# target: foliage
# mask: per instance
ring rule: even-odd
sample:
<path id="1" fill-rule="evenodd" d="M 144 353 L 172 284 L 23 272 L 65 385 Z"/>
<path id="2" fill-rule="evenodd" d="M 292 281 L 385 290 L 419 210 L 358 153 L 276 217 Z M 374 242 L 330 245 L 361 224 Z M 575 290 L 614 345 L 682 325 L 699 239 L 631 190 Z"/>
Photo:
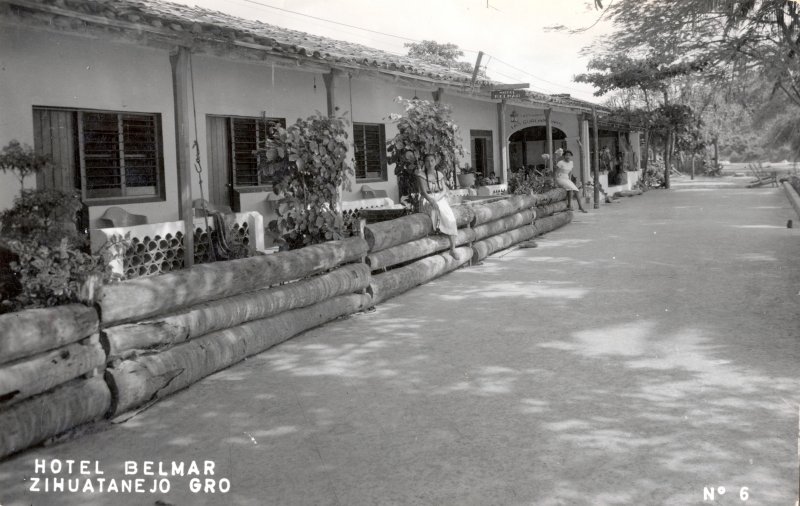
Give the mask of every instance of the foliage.
<path id="1" fill-rule="evenodd" d="M 788 0 L 743 0 L 709 1 L 683 0 L 670 3 L 668 7 L 659 0 L 619 0 L 608 6 L 606 17 L 613 21 L 614 33 L 592 49 L 603 53 L 602 58 L 626 58 L 630 55 L 665 54 L 674 55 L 675 64 L 690 68 L 693 74 L 700 74 L 718 96 L 720 90 L 757 80 L 761 96 L 751 93 L 749 108 L 757 110 L 778 96 L 782 96 L 786 114 L 770 118 L 775 143 L 794 146 L 795 156 L 800 156 L 800 131 L 794 122 L 800 108 L 800 3 Z M 706 116 L 706 123 L 716 130 L 715 125 Z"/>
<path id="2" fill-rule="evenodd" d="M 458 127 L 451 119 L 451 111 L 448 105 L 417 99 L 405 99 L 398 97 L 394 100 L 403 106 L 405 114 L 391 114 L 390 118 L 396 123 L 398 132 L 395 137 L 387 142 L 388 163 L 395 164 L 395 174 L 398 179 L 401 198 L 406 196 L 406 203 L 416 211 L 420 207 L 413 173 L 418 169 L 422 169 L 425 155 L 434 154 L 438 160 L 437 169 L 444 173 L 449 181 L 459 156 L 463 156 L 464 152 L 458 131 Z"/>
<path id="3" fill-rule="evenodd" d="M 4 211 L 0 215 L 0 222 L 4 239 L 9 240 L 27 240 L 52 247 L 58 245 L 63 237 L 67 238 L 71 246 L 81 245 L 84 240 L 82 236 L 78 234 L 75 221 L 77 212 L 81 209 L 82 205 L 78 195 L 73 195 L 57 190 L 23 190 L 20 196 L 15 199 L 13 207 Z"/>
<path id="4" fill-rule="evenodd" d="M 460 61 L 458 59 L 464 56 L 464 52 L 456 45 L 451 43 L 438 43 L 432 40 L 424 40 L 417 43 L 405 43 L 404 47 L 408 48 L 408 56 L 414 57 L 435 64 L 451 68 L 470 74 L 474 72 L 474 65 L 468 62 Z M 486 79 L 485 69 L 481 68 L 478 75 L 483 79 Z"/>
<path id="5" fill-rule="evenodd" d="M 510 175 L 508 183 L 508 193 L 522 195 L 540 194 L 556 187 L 552 177 L 545 176 L 540 176 L 528 173 L 524 170 L 518 170 Z"/>
<path id="6" fill-rule="evenodd" d="M 3 147 L 0 153 L 0 171 L 5 172 L 14 172 L 20 183 L 21 190 L 24 190 L 24 179 L 29 175 L 35 174 L 47 167 L 49 164 L 49 159 L 47 156 L 38 154 L 28 145 L 22 144 L 15 140 L 11 140 L 7 145 Z"/>
<path id="7" fill-rule="evenodd" d="M 275 179 L 274 191 L 283 197 L 277 203 L 278 219 L 270 223 L 270 229 L 280 237 L 290 249 L 342 238 L 346 235 L 342 214 L 336 210 L 341 186 L 349 190 L 350 182 L 346 175 L 353 174 L 353 167 L 346 162 L 348 150 L 348 123 L 343 117 L 325 117 L 320 112 L 306 119 L 298 119 L 296 123 L 285 128 L 276 125 L 274 136 L 263 143 L 257 151 L 259 169 Z"/>
<path id="8" fill-rule="evenodd" d="M 9 242 L 9 247 L 19 260 L 11 263 L 11 268 L 21 287 L 21 291 L 13 299 L 2 302 L 6 309 L 17 310 L 44 307 L 49 307 L 76 302 L 88 302 L 94 298 L 94 289 L 103 281 L 110 280 L 110 269 L 104 261 L 101 255 L 91 255 L 71 246 L 68 239 L 64 236 L 57 246 L 43 245 L 30 240 L 15 240 Z"/>

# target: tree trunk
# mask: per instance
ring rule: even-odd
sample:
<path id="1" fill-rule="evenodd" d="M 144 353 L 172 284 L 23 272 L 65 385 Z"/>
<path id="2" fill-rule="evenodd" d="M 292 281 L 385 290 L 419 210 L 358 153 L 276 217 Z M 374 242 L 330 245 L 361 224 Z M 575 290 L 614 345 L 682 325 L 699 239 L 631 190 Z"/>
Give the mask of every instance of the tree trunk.
<path id="1" fill-rule="evenodd" d="M 450 244 L 449 240 L 446 236 L 438 235 L 423 238 L 393 247 L 368 255 L 366 261 L 372 271 L 374 271 L 424 257 L 448 249 Z M 455 243 L 457 246 L 465 244 L 473 241 L 476 233 L 470 228 L 459 229 Z"/>
<path id="2" fill-rule="evenodd" d="M 512 215 L 535 206 L 537 197 L 528 195 L 514 195 L 509 198 L 485 204 L 474 205 L 473 210 L 475 214 L 475 218 L 473 224 L 474 227 Z"/>
<path id="3" fill-rule="evenodd" d="M 109 344 L 109 358 L 125 357 L 128 351 L 177 344 L 216 331 L 237 326 L 243 323 L 268 317 L 293 309 L 306 306 L 344 294 L 352 293 L 368 288 L 370 276 L 369 267 L 364 264 L 353 264 L 343 266 L 329 273 L 296 282 L 243 294 L 216 301 L 211 301 L 181 313 L 166 315 L 155 320 L 116 326 L 104 330 Z"/>
<path id="4" fill-rule="evenodd" d="M 458 228 L 462 228 L 473 224 L 475 217 L 474 211 L 472 206 L 464 204 L 451 206 L 456 219 L 456 223 Z"/>
<path id="5" fill-rule="evenodd" d="M 642 174 L 646 174 L 648 166 L 650 155 L 650 134 L 649 129 L 645 129 L 644 134 L 644 157 L 642 170 Z"/>
<path id="6" fill-rule="evenodd" d="M 431 219 L 427 214 L 421 213 L 414 214 L 391 220 L 365 226 L 364 237 L 368 245 L 368 251 L 372 253 L 415 240 L 426 236 L 433 233 L 433 227 Z"/>
<path id="7" fill-rule="evenodd" d="M 100 419 L 108 413 L 111 402 L 111 394 L 108 386 L 100 375 L 89 379 L 75 380 L 40 395 L 33 397 L 0 412 L 0 458 L 22 450 L 85 423 Z"/>
<path id="8" fill-rule="evenodd" d="M 562 212 L 567 210 L 567 201 L 560 201 L 555 203 L 542 206 L 536 208 L 536 220 L 550 216 L 556 213 Z"/>
<path id="9" fill-rule="evenodd" d="M 108 369 L 106 377 L 114 392 L 116 401 L 112 411 L 115 416 L 154 400 L 159 399 L 184 388 L 213 373 L 240 361 L 246 357 L 261 352 L 306 330 L 316 327 L 341 316 L 353 313 L 372 304 L 369 295 L 352 294 L 339 296 L 308 307 L 288 311 L 272 317 L 253 321 L 239 326 L 212 333 L 161 352 L 124 361 L 114 368 Z"/>
<path id="10" fill-rule="evenodd" d="M 404 267 L 398 268 L 385 273 L 372 276 L 369 292 L 372 296 L 372 303 L 377 304 L 402 293 L 416 286 L 427 282 L 435 278 L 454 270 L 462 265 L 468 263 L 472 254 L 472 249 L 468 247 L 461 247 L 456 249 L 456 259 L 448 253 L 429 256 Z"/>
<path id="11" fill-rule="evenodd" d="M 672 141 L 672 131 L 668 129 L 667 138 L 664 147 L 664 158 L 665 164 L 664 183 L 664 187 L 669 190 L 670 187 L 671 158 L 671 154 L 670 150 Z"/>
<path id="12" fill-rule="evenodd" d="M 718 137 L 715 136 L 713 140 L 714 154 L 714 165 L 713 170 L 716 171 L 719 166 L 719 141 Z"/>
<path id="13" fill-rule="evenodd" d="M 528 209 L 506 217 L 480 225 L 475 228 L 475 241 L 479 241 L 491 236 L 503 233 L 523 226 L 532 224 L 534 219 L 538 213 L 533 209 Z"/>
<path id="14" fill-rule="evenodd" d="M 0 366 L 0 410 L 11 405 L 74 379 L 96 368 L 105 368 L 106 355 L 99 341 L 99 335 L 95 334 L 85 340 L 8 364 Z"/>
<path id="15" fill-rule="evenodd" d="M 538 236 L 561 227 L 572 221 L 573 217 L 572 211 L 567 211 L 569 212 L 560 213 L 541 219 L 542 220 L 537 219 L 534 223 L 533 227 L 535 230 L 535 235 Z"/>
<path id="16" fill-rule="evenodd" d="M 691 164 L 691 180 L 694 180 L 695 178 L 695 155 L 696 154 L 692 153 Z"/>
<path id="17" fill-rule="evenodd" d="M 367 254 L 367 244 L 360 236 L 347 239 L 309 246 L 296 250 L 217 263 L 198 265 L 193 268 L 149 278 L 142 278 L 104 286 L 99 301 L 104 326 L 167 313 L 199 303 L 240 294 L 280 283 L 304 278 L 336 267 L 341 264 L 359 260 Z"/>
<path id="18" fill-rule="evenodd" d="M 98 331 L 98 315 L 94 308 L 76 304 L 72 304 L 52 308 L 32 309 L 0 315 L 0 363 L 5 363 L 13 360 L 56 348 L 84 339 Z"/>
<path id="19" fill-rule="evenodd" d="M 478 262 L 495 252 L 509 247 L 520 242 L 533 238 L 536 233 L 536 229 L 531 225 L 524 225 L 524 226 L 496 235 L 492 236 L 480 241 L 473 243 L 473 254 L 472 259 L 473 263 Z"/>

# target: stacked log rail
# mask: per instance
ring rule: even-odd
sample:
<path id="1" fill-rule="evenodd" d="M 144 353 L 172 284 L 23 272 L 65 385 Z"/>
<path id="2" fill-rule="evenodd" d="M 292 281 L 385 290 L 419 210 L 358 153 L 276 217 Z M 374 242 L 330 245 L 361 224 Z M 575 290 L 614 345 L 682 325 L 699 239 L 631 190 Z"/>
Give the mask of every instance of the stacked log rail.
<path id="1" fill-rule="evenodd" d="M 488 203 L 454 206 L 458 229 L 455 254 L 451 256 L 447 237 L 435 234 L 429 216 L 420 213 L 366 227 L 364 236 L 269 255 L 204 265 L 151 278 L 142 278 L 104 286 L 95 308 L 72 305 L 0 315 L 0 459 L 80 425 L 121 414 L 156 401 L 246 357 L 265 350 L 304 331 L 381 302 L 499 250 L 567 224 L 573 215 L 566 211 L 565 191 L 555 189 L 542 195 L 512 197 Z"/>
<path id="2" fill-rule="evenodd" d="M 77 304 L 51 308 L 35 309 L 0 315 L 0 458 L 44 441 L 74 427 L 104 418 L 111 404 L 111 393 L 101 374 L 106 362 L 106 354 L 98 337 L 99 319 L 95 309 Z"/>
<path id="3" fill-rule="evenodd" d="M 454 270 L 468 263 L 471 256 L 471 250 L 469 246 L 474 239 L 474 235 L 471 225 L 474 221 L 474 210 L 468 206 L 454 206 L 453 210 L 459 230 L 456 239 L 455 256 L 449 253 L 450 244 L 447 236 L 433 235 L 433 223 L 428 215 L 419 213 L 388 221 L 366 226 L 364 236 L 370 251 L 365 260 L 372 272 L 368 292 L 374 305 Z"/>
<path id="4" fill-rule="evenodd" d="M 108 348 L 108 367 L 104 374 L 112 393 L 111 417 L 156 401 L 205 377 L 286 340 L 304 331 L 372 305 L 366 292 L 370 278 L 369 268 L 361 261 L 368 251 L 364 238 L 356 237 L 270 255 L 196 266 L 190 269 L 150 278 L 142 278 L 104 287 L 99 302 L 104 327 L 102 333 Z"/>
<path id="5" fill-rule="evenodd" d="M 472 245 L 473 253 L 471 262 L 479 262 L 491 254 L 548 232 L 569 223 L 572 219 L 571 211 L 567 212 L 566 191 L 562 189 L 553 189 L 543 194 L 533 195 L 515 195 L 503 201 L 484 205 L 475 210 L 476 224 L 474 229 L 475 241 Z"/>

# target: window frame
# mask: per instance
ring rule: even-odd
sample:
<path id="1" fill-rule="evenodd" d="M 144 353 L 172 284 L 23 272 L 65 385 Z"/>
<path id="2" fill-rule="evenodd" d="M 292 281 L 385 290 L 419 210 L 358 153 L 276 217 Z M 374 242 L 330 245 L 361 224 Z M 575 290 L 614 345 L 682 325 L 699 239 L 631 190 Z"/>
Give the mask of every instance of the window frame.
<path id="1" fill-rule="evenodd" d="M 258 137 L 258 122 L 262 121 L 275 123 L 285 129 L 286 127 L 286 118 L 275 117 L 257 116 L 223 115 L 210 115 L 227 119 L 228 149 L 227 157 L 230 169 L 231 185 L 231 189 L 235 192 L 244 193 L 271 192 L 273 189 L 274 179 L 265 177 L 257 168 L 257 159 L 253 159 L 256 163 L 256 175 L 258 184 L 254 185 L 237 185 L 237 177 L 235 155 L 234 121 L 241 120 L 256 121 L 256 150 L 262 141 Z"/>
<path id="2" fill-rule="evenodd" d="M 37 114 L 45 114 L 49 111 L 67 112 L 71 114 L 73 134 L 68 141 L 73 144 L 75 155 L 74 166 L 66 167 L 61 165 L 60 170 L 73 172 L 69 176 L 75 182 L 74 189 L 80 192 L 82 202 L 88 206 L 119 205 L 139 203 L 161 202 L 166 201 L 163 134 L 161 118 L 161 113 L 107 110 L 103 109 L 39 106 L 32 106 L 34 126 L 36 129 Z M 89 197 L 87 185 L 85 147 L 86 141 L 83 128 L 84 114 L 107 114 L 116 116 L 118 126 L 117 135 L 120 141 L 116 148 L 120 166 L 120 189 L 125 190 L 125 156 L 122 126 L 122 117 L 127 116 L 139 116 L 151 118 L 153 122 L 153 136 L 155 144 L 155 190 L 154 194 Z M 51 135 L 47 140 L 51 142 L 56 138 Z M 43 146 L 37 146 L 36 150 L 43 149 Z M 44 143 L 45 139 L 41 137 L 40 141 Z"/>
<path id="3" fill-rule="evenodd" d="M 388 169 L 386 145 L 385 124 L 381 123 L 353 122 L 353 138 L 354 160 L 354 176 L 356 183 L 367 183 L 384 182 L 388 181 Z M 368 126 L 373 126 L 378 128 L 379 145 L 382 149 L 379 150 L 380 162 L 380 176 L 376 177 L 367 177 L 367 166 L 364 167 L 364 171 L 365 177 L 359 177 L 358 159 L 356 157 L 356 145 L 357 139 L 355 130 L 357 126 L 363 127 Z M 366 153 L 366 141 L 363 147 Z"/>

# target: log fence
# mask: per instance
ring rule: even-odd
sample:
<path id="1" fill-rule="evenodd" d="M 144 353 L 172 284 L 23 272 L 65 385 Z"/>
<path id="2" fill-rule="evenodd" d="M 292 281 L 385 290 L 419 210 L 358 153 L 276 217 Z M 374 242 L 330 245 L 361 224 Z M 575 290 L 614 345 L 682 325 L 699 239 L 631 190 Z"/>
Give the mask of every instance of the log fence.
<path id="1" fill-rule="evenodd" d="M 370 307 L 463 266 L 479 261 L 492 253 L 567 224 L 573 215 L 566 211 L 565 191 L 553 190 L 542 195 L 513 197 L 488 203 L 470 202 L 453 206 L 459 228 L 454 256 L 449 253 L 449 239 L 434 233 L 430 218 L 422 213 L 365 226 L 364 235 L 276 254 L 202 265 L 154 277 L 140 278 L 104 286 L 95 307 L 71 305 L 0 315 L 0 459 L 82 425 L 117 416 L 155 402 L 214 373 L 319 325 Z"/>

